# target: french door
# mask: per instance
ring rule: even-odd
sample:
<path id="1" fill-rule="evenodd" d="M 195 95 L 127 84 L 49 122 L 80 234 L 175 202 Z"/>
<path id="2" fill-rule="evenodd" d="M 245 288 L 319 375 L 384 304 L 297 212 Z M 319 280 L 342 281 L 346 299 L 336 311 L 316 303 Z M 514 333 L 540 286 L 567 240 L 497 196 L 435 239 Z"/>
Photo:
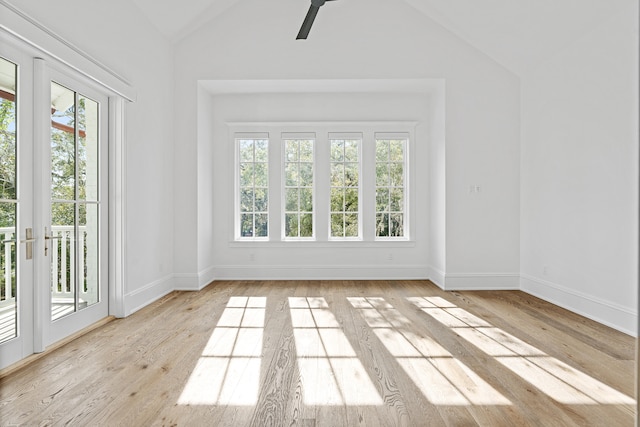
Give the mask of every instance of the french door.
<path id="1" fill-rule="evenodd" d="M 0 54 L 0 369 L 9 365 L 108 316 L 108 187 L 108 97 L 88 81 L 61 66 L 38 59 L 21 50 L 1 45 Z"/>
<path id="2" fill-rule="evenodd" d="M 55 342 L 107 316 L 108 312 L 108 272 L 106 258 L 108 254 L 107 214 L 108 148 L 107 140 L 108 98 L 99 92 L 75 78 L 48 68 L 45 92 L 50 103 L 46 107 L 50 114 L 44 127 L 49 129 L 49 144 L 42 154 L 44 175 L 40 181 L 35 182 L 43 187 L 41 217 L 43 221 L 44 254 L 42 275 L 49 285 L 48 321 L 45 321 L 44 336 L 45 345 Z"/>

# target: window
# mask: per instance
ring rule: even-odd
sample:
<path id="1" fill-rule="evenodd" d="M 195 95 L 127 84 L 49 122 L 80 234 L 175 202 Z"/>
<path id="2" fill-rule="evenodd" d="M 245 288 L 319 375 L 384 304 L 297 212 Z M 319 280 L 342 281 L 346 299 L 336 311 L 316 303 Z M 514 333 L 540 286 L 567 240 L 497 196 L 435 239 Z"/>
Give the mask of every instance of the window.
<path id="1" fill-rule="evenodd" d="M 310 138 L 303 139 L 283 139 L 284 152 L 284 238 L 312 238 L 314 234 L 313 196 L 314 190 L 314 139 Z"/>
<path id="2" fill-rule="evenodd" d="M 330 141 L 330 238 L 356 238 L 360 237 L 359 217 L 360 207 L 360 147 L 361 139 L 334 139 L 335 135 Z"/>
<path id="3" fill-rule="evenodd" d="M 268 150 L 269 142 L 267 137 L 258 136 L 251 138 L 237 138 L 236 142 L 238 153 L 238 167 L 239 211 L 239 234 L 241 238 L 268 238 L 269 211 L 268 195 L 269 191 L 269 155 Z"/>
<path id="4" fill-rule="evenodd" d="M 326 123 L 306 122 L 299 123 L 229 123 L 234 145 L 229 181 L 235 181 L 231 206 L 234 225 L 230 229 L 230 239 L 240 242 L 272 242 L 284 246 L 306 245 L 312 243 L 329 246 L 376 245 L 384 241 L 400 246 L 411 245 L 410 218 L 411 211 L 409 182 L 410 155 L 414 123 L 406 122 L 338 122 Z M 395 127 L 396 132 L 382 132 Z"/>
<path id="5" fill-rule="evenodd" d="M 376 149 L 376 238 L 396 238 L 405 236 L 404 224 L 405 220 L 405 210 L 406 152 L 407 138 L 390 138 L 377 133 L 375 142 Z"/>

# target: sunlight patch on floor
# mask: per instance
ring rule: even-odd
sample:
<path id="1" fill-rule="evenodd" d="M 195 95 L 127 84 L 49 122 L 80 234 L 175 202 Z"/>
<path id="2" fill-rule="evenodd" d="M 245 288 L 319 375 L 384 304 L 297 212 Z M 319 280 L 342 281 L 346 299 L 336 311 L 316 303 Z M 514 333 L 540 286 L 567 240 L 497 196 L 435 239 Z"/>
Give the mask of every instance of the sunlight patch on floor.
<path id="1" fill-rule="evenodd" d="M 418 335 L 406 329 L 412 322 L 382 298 L 353 297 L 348 299 L 352 306 L 357 310 L 380 341 L 430 402 L 436 405 L 448 405 L 452 406 L 471 405 L 508 405 L 512 403 L 484 380 L 431 338 Z"/>
<path id="2" fill-rule="evenodd" d="M 635 400 L 588 375 L 548 355 L 539 349 L 475 316 L 467 311 L 440 297 L 415 297 L 407 299 L 427 314 L 485 353 L 548 396 L 560 403 L 588 405 L 603 404 L 616 404 L 635 405 Z"/>
<path id="3" fill-rule="evenodd" d="M 440 297 L 415 297 L 406 299 L 438 322 L 491 357 L 502 366 L 559 403 L 581 405 L 616 404 L 635 405 L 635 400 L 467 311 Z M 510 405 L 510 401 L 490 384 L 491 379 L 480 375 L 458 359 L 432 338 L 415 332 L 411 321 L 381 297 L 352 297 L 346 299 L 363 319 L 376 337 L 430 403 L 443 406 Z M 218 405 L 251 406 L 258 404 L 267 297 L 234 297 L 230 298 L 207 342 L 178 400 L 179 405 Z M 308 406 L 334 406 L 383 405 L 384 401 L 325 299 L 321 297 L 290 297 L 288 301 L 304 404 Z"/>
<path id="4" fill-rule="evenodd" d="M 265 297 L 231 297 L 209 339 L 178 401 L 182 405 L 227 405 L 250 406 L 257 404 L 260 377 L 263 334 L 266 302 Z"/>
<path id="5" fill-rule="evenodd" d="M 301 378 L 304 403 L 310 406 L 354 405 L 382 405 L 383 401 L 332 312 L 324 298 L 295 298 L 291 297 L 289 303 L 297 354 L 297 362 Z"/>

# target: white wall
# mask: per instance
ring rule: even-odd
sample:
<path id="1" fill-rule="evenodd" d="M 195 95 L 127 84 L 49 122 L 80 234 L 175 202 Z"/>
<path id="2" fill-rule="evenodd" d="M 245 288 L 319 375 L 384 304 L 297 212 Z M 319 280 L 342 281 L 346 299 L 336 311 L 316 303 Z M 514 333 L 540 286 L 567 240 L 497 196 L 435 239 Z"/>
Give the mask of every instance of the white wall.
<path id="1" fill-rule="evenodd" d="M 236 96 L 211 96 L 198 82 L 229 80 L 430 79 L 441 81 L 441 91 L 425 100 L 424 110 L 412 100 L 403 115 L 415 114 L 427 127 L 421 142 L 428 144 L 428 177 L 418 185 L 425 190 L 424 224 L 417 247 L 408 254 L 411 263 L 423 265 L 443 288 L 510 288 L 517 287 L 630 333 L 636 330 L 637 312 L 637 22 L 637 1 L 624 0 L 628 8 L 591 29 L 571 45 L 519 78 L 401 1 L 359 0 L 331 3 L 322 10 L 307 42 L 293 40 L 307 9 L 296 0 L 245 0 L 180 42 L 174 50 L 128 0 L 110 2 L 15 0 L 13 4 L 128 79 L 139 95 L 136 103 L 127 106 L 127 240 L 126 308 L 128 313 L 175 288 L 199 288 L 215 276 L 218 266 L 244 266 L 248 254 L 228 247 L 219 200 L 228 199 L 228 188 L 218 185 L 228 165 L 222 164 L 220 124 L 247 102 Z M 292 101 L 314 102 L 319 95 L 282 95 L 258 98 L 268 111 L 241 112 L 239 119 L 261 117 L 288 120 L 303 116 L 283 106 Z M 298 253 L 297 261 L 329 265 L 339 261 L 327 250 Z M 365 106 L 356 115 L 371 120 L 378 110 Z M 265 265 L 277 257 L 265 252 L 256 258 Z M 316 110 L 319 121 L 331 118 L 327 110 Z M 337 94 L 358 103 L 372 94 L 355 97 Z M 368 19 L 355 19 L 366 7 Z M 479 186 L 480 192 L 469 193 L 470 186 Z"/>
<path id="2" fill-rule="evenodd" d="M 198 90 L 197 128 L 198 132 L 197 141 L 198 159 L 197 168 L 199 172 L 197 187 L 198 191 L 197 202 L 197 227 L 198 232 L 197 239 L 197 275 L 198 287 L 202 287 L 211 282 L 214 273 L 212 261 L 216 242 L 214 226 L 216 217 L 214 209 L 227 201 L 221 202 L 219 189 L 224 189 L 224 183 L 219 187 L 212 186 L 216 169 L 212 162 L 217 156 L 216 145 L 211 143 L 218 140 L 215 135 L 214 110 L 214 99 L 209 93 L 203 90 Z"/>
<path id="3" fill-rule="evenodd" d="M 637 328 L 638 198 L 638 55 L 637 2 L 628 0 L 626 9 L 596 26 L 523 77 L 521 264 L 523 290 L 602 322 L 634 334 Z"/>
<path id="4" fill-rule="evenodd" d="M 429 172 L 429 240 L 428 259 L 429 279 L 441 287 L 445 287 L 446 257 L 446 216 L 447 212 L 446 207 L 446 148 L 445 85 L 443 80 L 440 85 L 429 100 L 429 114 L 431 118 L 428 128 L 429 160 L 428 166 Z"/>
<path id="5" fill-rule="evenodd" d="M 446 90 L 446 138 L 445 142 L 446 172 L 446 256 L 445 289 L 518 289 L 519 265 L 519 112 L 519 80 L 508 74 L 494 74 L 475 66 L 466 66 L 467 73 L 459 79 L 447 79 Z M 479 192 L 470 193 L 470 186 L 479 187 Z"/>
<path id="6" fill-rule="evenodd" d="M 428 173 L 427 138 L 428 101 L 425 94 L 371 93 L 269 93 L 271 94 L 214 95 L 208 117 L 213 126 L 213 138 L 206 141 L 213 146 L 213 155 L 207 158 L 209 169 L 213 170 L 213 181 L 207 186 L 215 195 L 215 205 L 211 216 L 207 218 L 213 228 L 213 238 L 206 239 L 213 242 L 214 253 L 211 261 L 215 267 L 215 278 L 258 278 L 262 279 L 297 278 L 399 278 L 425 278 L 428 243 L 427 179 Z M 320 119 L 331 122 L 391 121 L 422 121 L 417 127 L 412 153 L 414 167 L 412 174 L 415 184 L 411 199 L 416 219 L 411 230 L 412 243 L 401 242 L 324 243 L 317 245 L 307 243 L 265 244 L 232 242 L 234 194 L 232 185 L 234 169 L 233 143 L 227 122 L 316 122 Z M 354 126 L 351 131 L 365 130 Z M 403 130 L 389 127 L 386 131 Z M 279 136 L 275 133 L 272 137 L 275 142 Z"/>
<path id="7" fill-rule="evenodd" d="M 52 2 L 36 0 L 22 0 L 10 2 L 57 34 L 127 79 L 137 92 L 137 102 L 126 105 L 126 225 L 127 229 L 126 242 L 125 312 L 129 313 L 172 289 L 173 255 L 173 128 L 174 114 L 173 91 L 173 54 L 171 46 L 129 1 L 90 2 L 79 0 L 63 0 Z"/>
<path id="8" fill-rule="evenodd" d="M 451 284 L 461 287 L 474 287 L 479 277 L 482 286 L 517 287 L 519 266 L 519 81 L 515 76 L 475 49 L 416 12 L 404 3 L 379 0 L 356 0 L 332 3 L 324 7 L 307 41 L 296 41 L 295 37 L 307 9 L 294 0 L 268 2 L 248 0 L 239 3 L 217 19 L 197 31 L 176 46 L 176 120 L 176 172 L 175 195 L 176 246 L 181 248 L 175 258 L 177 278 L 187 286 L 215 266 L 215 257 L 209 259 L 210 266 L 198 255 L 201 221 L 208 208 L 199 209 L 198 193 L 210 186 L 208 173 L 202 170 L 201 152 L 207 154 L 197 135 L 198 81 L 257 79 L 397 79 L 428 78 L 445 79 L 446 155 L 446 256 L 440 257 L 434 264 L 446 263 L 443 274 L 451 274 Z M 472 195 L 467 191 L 471 184 L 481 185 L 481 192 Z M 363 9 L 367 9 L 367 20 L 357 19 Z M 430 259 L 423 259 L 424 267 L 430 266 Z M 220 188 L 210 187 L 210 192 L 221 192 Z"/>

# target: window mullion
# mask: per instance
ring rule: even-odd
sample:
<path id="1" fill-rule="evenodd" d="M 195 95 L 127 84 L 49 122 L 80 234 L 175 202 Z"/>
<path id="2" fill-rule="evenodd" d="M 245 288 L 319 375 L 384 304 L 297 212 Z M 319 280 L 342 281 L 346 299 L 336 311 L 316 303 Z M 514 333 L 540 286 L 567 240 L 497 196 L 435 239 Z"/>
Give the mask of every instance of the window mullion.
<path id="1" fill-rule="evenodd" d="M 329 238 L 330 222 L 330 149 L 326 132 L 319 132 L 316 138 L 314 179 L 315 187 L 314 195 L 315 225 L 316 241 L 326 242 Z"/>
<path id="2" fill-rule="evenodd" d="M 375 180 L 376 176 L 375 169 L 376 165 L 375 158 L 375 138 L 373 132 L 364 132 L 361 151 L 361 178 L 360 182 L 361 188 L 361 209 L 362 241 L 374 242 L 375 238 L 375 225 L 376 199 Z"/>
<path id="3" fill-rule="evenodd" d="M 269 144 L 269 183 L 267 191 L 269 202 L 268 210 L 269 216 L 269 241 L 280 241 L 282 237 L 281 224 L 280 218 L 283 216 L 282 210 L 282 192 L 281 187 L 283 162 L 279 159 L 282 159 L 282 139 L 279 132 L 275 132 L 278 136 L 278 140 Z"/>

